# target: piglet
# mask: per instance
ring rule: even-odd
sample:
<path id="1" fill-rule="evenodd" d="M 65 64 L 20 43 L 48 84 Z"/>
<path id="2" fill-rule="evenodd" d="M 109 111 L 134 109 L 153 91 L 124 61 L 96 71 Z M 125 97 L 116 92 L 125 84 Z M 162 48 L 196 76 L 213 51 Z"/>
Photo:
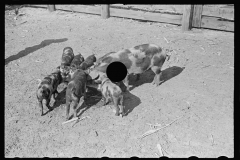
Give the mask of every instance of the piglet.
<path id="1" fill-rule="evenodd" d="M 41 109 L 41 116 L 43 116 L 43 104 L 50 110 L 52 110 L 49 105 L 52 96 L 52 94 L 55 101 L 56 95 L 57 93 L 58 95 L 57 89 L 58 85 L 62 82 L 62 79 L 60 70 L 60 66 L 58 67 L 57 67 L 56 71 L 51 74 L 47 76 L 42 80 L 38 86 L 37 92 L 36 93 L 40 109 Z"/>
<path id="2" fill-rule="evenodd" d="M 80 65 L 81 65 L 84 60 L 84 58 L 80 52 L 78 55 L 74 56 L 74 57 L 70 65 L 70 69 L 78 69 Z"/>
<path id="3" fill-rule="evenodd" d="M 66 47 L 63 49 L 63 53 L 62 56 L 60 69 L 61 73 L 63 79 L 66 78 L 67 75 L 69 71 L 69 67 L 71 63 L 74 58 L 74 56 L 73 49 L 70 47 Z"/>
<path id="4" fill-rule="evenodd" d="M 91 55 L 89 56 L 88 56 L 84 62 L 79 66 L 80 69 L 85 70 L 94 65 L 94 62 L 96 62 L 96 58 L 95 55 Z"/>
<path id="5" fill-rule="evenodd" d="M 80 69 L 76 69 L 74 70 L 70 70 L 68 80 L 69 78 L 69 81 L 66 92 L 66 120 L 69 120 L 69 118 L 70 104 L 73 103 L 74 113 L 74 117 L 77 117 L 77 108 L 81 106 L 85 101 L 86 97 L 86 84 L 88 79 L 90 78 L 88 74 L 84 71 Z"/>
<path id="6" fill-rule="evenodd" d="M 109 102 L 111 101 L 109 100 L 113 101 L 115 109 L 115 115 L 117 116 L 121 115 L 121 117 L 125 115 L 124 113 L 123 100 L 123 94 L 121 88 L 117 85 L 110 81 L 110 80 L 106 75 L 102 75 L 100 78 L 101 80 L 101 84 L 100 84 L 98 89 L 101 90 L 102 96 L 103 96 L 104 104 L 105 105 Z M 119 105 L 120 107 L 120 112 L 119 109 Z"/>

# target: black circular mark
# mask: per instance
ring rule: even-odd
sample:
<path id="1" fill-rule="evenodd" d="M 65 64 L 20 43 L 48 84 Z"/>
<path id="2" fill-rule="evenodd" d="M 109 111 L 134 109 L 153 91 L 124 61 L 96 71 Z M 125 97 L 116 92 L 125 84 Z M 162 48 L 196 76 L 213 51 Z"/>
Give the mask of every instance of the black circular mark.
<path id="1" fill-rule="evenodd" d="M 106 73 L 109 79 L 113 82 L 119 82 L 123 80 L 124 80 L 127 74 L 127 70 L 126 66 L 123 63 L 119 62 L 113 62 L 109 64 L 107 68 Z"/>

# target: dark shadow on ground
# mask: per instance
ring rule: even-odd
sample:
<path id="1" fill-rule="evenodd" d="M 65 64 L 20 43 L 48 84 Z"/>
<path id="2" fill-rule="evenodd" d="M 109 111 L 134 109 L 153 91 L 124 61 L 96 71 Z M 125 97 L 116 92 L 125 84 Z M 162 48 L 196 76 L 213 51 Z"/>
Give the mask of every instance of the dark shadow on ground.
<path id="1" fill-rule="evenodd" d="M 68 40 L 67 38 L 62 38 L 64 39 L 50 39 L 42 41 L 40 44 L 30 47 L 26 48 L 15 55 L 13 55 L 5 59 L 5 65 L 6 65 L 10 62 L 14 60 L 16 60 L 29 54 L 37 50 L 49 45 L 53 43 L 59 43 L 64 42 Z"/>
<path id="2" fill-rule="evenodd" d="M 125 115 L 126 116 L 133 111 L 134 108 L 138 106 L 141 102 L 140 98 L 139 98 L 128 91 L 127 91 L 125 92 L 124 93 L 124 101 L 123 103 Z"/>
<path id="3" fill-rule="evenodd" d="M 151 69 L 147 71 L 140 75 L 140 80 L 135 82 L 136 76 L 130 75 L 129 80 L 129 84 L 134 86 L 130 88 L 130 90 L 134 89 L 136 87 L 141 85 L 145 83 L 152 83 L 153 80 L 155 75 Z M 162 71 L 162 75 L 160 81 L 162 81 L 161 84 L 174 77 L 180 74 L 185 68 L 186 67 L 171 66 L 173 67 L 170 67 Z"/>
<path id="4" fill-rule="evenodd" d="M 79 113 L 82 108 L 83 110 L 78 117 L 80 116 L 88 109 L 92 106 L 96 105 L 101 99 L 102 98 L 101 93 L 94 88 L 88 87 L 87 98 L 86 102 L 87 106 L 81 105 L 77 110 L 77 114 Z M 43 114 L 45 115 L 64 104 L 65 107 L 66 101 L 66 85 L 65 87 L 63 83 L 59 85 L 58 90 L 59 94 L 57 95 L 56 100 L 51 107 L 51 110 L 49 110 L 45 113 Z M 74 116 L 72 115 L 71 114 L 70 119 Z M 72 107 L 72 105 L 69 106 Z"/>
<path id="5" fill-rule="evenodd" d="M 162 76 L 160 80 L 164 82 L 161 83 L 163 83 L 172 78 L 180 74 L 185 68 L 186 67 L 171 66 L 173 67 L 168 68 L 164 70 Z"/>
<path id="6" fill-rule="evenodd" d="M 87 110 L 91 107 L 95 105 L 102 99 L 101 92 L 100 93 L 97 89 L 90 87 L 88 87 L 87 98 L 86 102 L 85 100 L 86 104 L 87 105 L 83 105 L 77 109 L 77 115 L 80 111 L 81 109 L 81 113 L 77 116 L 79 117 Z M 70 118 L 72 118 L 71 116 Z"/>
<path id="7" fill-rule="evenodd" d="M 66 87 L 65 89 L 63 84 L 60 84 L 58 88 L 58 91 L 59 93 L 56 98 L 55 102 L 51 103 L 53 102 L 50 102 L 50 106 L 51 110 L 49 110 L 45 113 L 43 114 L 45 115 L 49 113 L 55 109 L 62 105 L 65 105 L 66 99 L 65 100 L 66 94 Z"/>

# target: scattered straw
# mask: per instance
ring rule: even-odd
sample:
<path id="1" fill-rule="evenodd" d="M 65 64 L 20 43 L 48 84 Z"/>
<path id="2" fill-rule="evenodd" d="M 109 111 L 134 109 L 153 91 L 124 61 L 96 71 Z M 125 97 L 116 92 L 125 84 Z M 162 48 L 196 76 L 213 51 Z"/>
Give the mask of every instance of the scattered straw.
<path id="1" fill-rule="evenodd" d="M 182 118 L 184 117 L 182 117 L 175 119 L 175 120 L 168 124 L 163 127 L 156 129 L 152 129 L 148 131 L 138 138 L 140 138 L 141 139 L 156 132 L 164 128 L 169 126 L 173 123 Z"/>

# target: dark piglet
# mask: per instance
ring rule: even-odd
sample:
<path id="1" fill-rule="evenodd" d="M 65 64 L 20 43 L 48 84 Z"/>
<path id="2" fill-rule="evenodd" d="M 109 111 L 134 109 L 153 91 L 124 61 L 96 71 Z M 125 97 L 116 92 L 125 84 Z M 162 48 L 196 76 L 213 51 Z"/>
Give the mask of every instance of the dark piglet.
<path id="1" fill-rule="evenodd" d="M 74 113 L 74 117 L 77 117 L 77 108 L 81 106 L 84 102 L 86 98 L 86 87 L 87 81 L 90 77 L 89 76 L 85 71 L 78 69 L 74 70 L 70 70 L 69 74 L 70 80 L 67 87 L 66 94 L 66 120 L 69 120 L 69 115 L 70 107 L 71 103 L 73 103 Z"/>
<path id="2" fill-rule="evenodd" d="M 88 56 L 84 62 L 79 66 L 80 69 L 85 70 L 94 65 L 94 62 L 96 62 L 96 58 L 95 55 L 91 55 L 89 56 Z"/>
<path id="3" fill-rule="evenodd" d="M 80 52 L 79 54 L 74 57 L 70 65 L 70 69 L 79 69 L 79 67 L 82 63 L 83 61 L 84 63 L 84 58 Z"/>
<path id="4" fill-rule="evenodd" d="M 60 70 L 60 66 L 58 67 L 57 67 L 56 71 L 49 75 L 44 78 L 38 86 L 37 92 L 36 93 L 40 109 L 41 109 L 41 117 L 43 114 L 43 103 L 50 111 L 51 109 L 49 105 L 52 95 L 53 95 L 54 100 L 55 100 L 57 93 L 58 95 L 57 89 L 58 85 L 62 82 L 62 79 Z"/>
<path id="5" fill-rule="evenodd" d="M 69 67 L 71 63 L 74 58 L 74 56 L 73 49 L 70 47 L 66 47 L 63 49 L 63 53 L 62 56 L 60 69 L 62 77 L 65 78 L 67 75 L 69 71 Z"/>

